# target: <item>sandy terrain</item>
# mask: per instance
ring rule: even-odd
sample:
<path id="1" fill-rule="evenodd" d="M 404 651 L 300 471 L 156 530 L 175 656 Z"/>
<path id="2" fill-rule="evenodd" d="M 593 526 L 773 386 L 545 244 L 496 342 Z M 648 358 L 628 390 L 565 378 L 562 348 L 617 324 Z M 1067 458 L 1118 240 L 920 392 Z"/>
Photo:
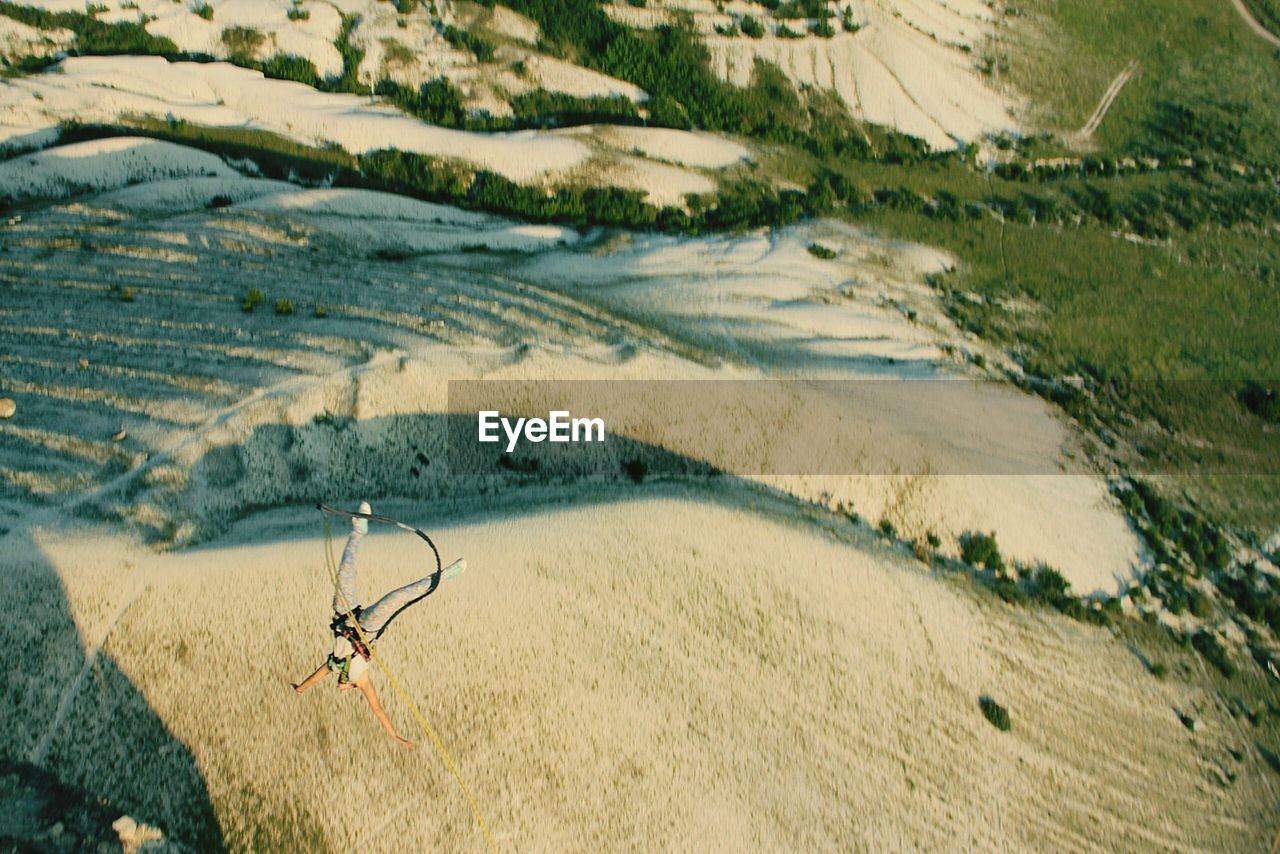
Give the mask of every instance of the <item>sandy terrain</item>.
<path id="1" fill-rule="evenodd" d="M 789 22 L 805 36 L 795 39 L 777 37 L 773 21 L 758 6 L 739 1 L 718 6 L 707 0 L 654 0 L 640 8 L 621 1 L 605 7 L 615 17 L 641 29 L 671 22 L 674 11 L 689 13 L 704 37 L 717 73 L 740 86 L 749 83 L 757 58 L 776 63 L 797 84 L 834 90 L 855 116 L 923 138 L 936 149 L 981 139 L 985 134 L 1019 130 L 1012 114 L 1015 104 L 977 71 L 977 55 L 994 27 L 995 11 L 979 0 L 871 0 L 851 4 L 859 30 L 849 34 L 834 20 L 838 33 L 830 39 L 808 35 L 806 20 Z M 443 75 L 458 85 L 469 107 L 509 116 L 509 98 L 538 87 L 579 96 L 622 96 L 641 103 L 648 97 L 639 87 L 537 52 L 537 25 L 506 9 L 488 10 L 468 4 L 439 3 L 437 18 L 421 3 L 408 15 L 397 14 L 394 4 L 372 0 L 344 0 L 338 4 L 303 2 L 309 18 L 290 21 L 288 2 L 262 3 L 251 0 L 211 0 L 212 20 L 197 16 L 188 5 L 161 0 L 141 0 L 126 6 L 119 0 L 108 0 L 102 20 L 134 20 L 146 14 L 148 32 L 171 39 L 181 50 L 225 58 L 231 49 L 222 38 L 228 27 L 246 27 L 262 35 L 257 57 L 289 52 L 310 59 L 322 75 L 341 75 L 343 59 L 334 44 L 344 15 L 357 19 L 348 41 L 365 52 L 356 76 L 369 85 L 386 76 L 412 87 Z M 458 25 L 498 40 L 495 61 L 481 64 L 470 53 L 451 46 L 439 32 L 446 25 Z M 714 28 L 738 22 L 746 14 L 767 21 L 768 31 L 763 39 L 718 36 Z M 42 0 L 33 4 L 51 9 L 84 10 L 75 0 Z M 16 32 L 8 36 L 26 44 L 30 35 Z M 521 62 L 522 75 L 511 69 Z"/>
<path id="2" fill-rule="evenodd" d="M 1113 587 L 1137 558 L 1137 544 L 1096 476 L 692 476 L 727 451 L 696 407 L 670 415 L 678 430 L 640 421 L 607 452 L 676 465 L 638 485 L 622 474 L 583 476 L 566 467 L 449 477 L 445 443 L 451 379 L 893 379 L 825 404 L 847 421 L 837 452 L 896 442 L 929 452 L 941 472 L 981 457 L 1053 468 L 1074 445 L 1070 428 L 1036 399 L 972 382 L 951 351 L 978 346 L 948 323 L 921 278 L 952 262 L 943 254 L 822 222 L 769 235 L 687 240 L 540 229 L 369 192 L 292 188 L 232 175 L 181 177 L 130 166 L 144 183 L 67 198 L 84 180 L 49 167 L 23 185 L 47 196 L 1 230 L 0 392 L 18 403 L 0 429 L 0 595 L 23 606 L 24 621 L 0 629 L 11 649 L 38 637 L 41 654 L 9 672 L 1 720 L 10 750 L 186 843 L 237 847 L 478 850 L 482 843 L 458 790 L 430 748 L 394 750 L 356 698 L 324 687 L 299 699 L 286 688 L 323 659 L 329 594 L 316 500 L 374 508 L 428 528 L 448 560 L 465 555 L 472 569 L 398 620 L 380 648 L 450 748 L 503 849 L 1124 848 L 1241 850 L 1265 844 L 1272 800 L 1253 764 L 1231 764 L 1239 733 L 1212 697 L 1178 680 L 1158 681 L 1108 632 L 1002 603 L 939 574 L 829 508 L 851 504 L 870 523 L 887 514 L 908 538 L 935 529 L 950 552 L 962 530 L 994 530 L 1008 555 L 1052 561 L 1082 590 Z M 416 538 L 375 528 L 362 559 L 362 588 L 371 595 L 421 572 L 431 558 Z M 968 408 L 933 409 L 905 380 L 946 377 L 971 393 Z M 978 711 L 985 694 L 1010 708 L 1013 731 L 997 732 Z M 396 726 L 423 740 L 380 678 Z M 750 449 L 767 456 L 795 432 L 784 428 Z M 118 150 L 85 153 L 121 175 Z M 239 309 L 251 286 L 267 296 L 252 315 Z M 328 778 L 345 781 L 342 810 L 333 809 Z M 1175 712 L 1192 709 L 1203 727 L 1189 734 Z M 805 251 L 814 240 L 838 252 L 826 262 Z M 202 194 L 217 191 L 235 203 L 210 210 Z M 1241 775 L 1232 787 L 1215 782 L 1227 766 Z M 290 316 L 270 311 L 280 296 L 296 305 Z"/>
<path id="3" fill-rule="evenodd" d="M 473 569 L 398 621 L 380 646 L 458 760 L 501 849 L 969 848 L 1031 851 L 1045 848 L 1238 849 L 1264 843 L 1256 818 L 1270 807 L 1257 785 L 1215 786 L 1209 782 L 1233 740 L 1230 718 L 1196 690 L 1151 679 L 1137 659 L 1104 632 L 982 601 L 922 571 L 913 561 L 866 543 L 847 542 L 798 522 L 785 508 L 749 495 L 634 487 L 594 497 L 588 491 L 513 493 L 495 506 L 392 503 L 375 507 L 429 524 L 447 557 L 466 553 Z M 357 699 L 325 687 L 298 699 L 286 687 L 324 654 L 328 598 L 314 510 L 264 513 L 198 551 L 153 557 L 103 534 L 36 531 L 29 546 L 6 542 L 4 585 L 56 586 L 67 603 L 46 631 L 59 641 L 42 668 L 51 683 L 22 683 L 11 744 L 49 739 L 48 764 L 183 839 L 201 838 L 211 811 L 229 844 L 479 851 L 481 840 L 452 781 L 428 747 L 409 753 L 386 742 Z M 416 538 L 377 531 L 365 543 L 363 584 L 372 591 L 397 583 L 430 559 Z M 112 676 L 83 681 L 51 734 L 48 712 L 81 660 L 76 638 L 105 639 L 97 666 Z M 977 699 L 991 694 L 1012 711 L 1014 730 L 1000 734 L 980 716 Z M 1192 738 L 1173 709 L 1204 710 L 1204 730 Z M 329 777 L 350 781 L 342 812 L 331 810 Z M 166 735 L 138 720 L 149 714 L 165 723 Z M 403 708 L 392 706 L 397 726 L 413 728 Z"/>
<path id="4" fill-rule="evenodd" d="M 154 184 L 164 227 L 105 206 L 121 196 L 134 216 L 147 205 L 142 187 L 51 209 L 9 228 L 2 270 L 15 279 L 13 312 L 0 329 L 12 343 L 13 392 L 31 396 L 31 404 L 75 412 L 77 440 L 95 449 L 6 463 L 5 478 L 39 496 L 104 483 L 103 457 L 129 468 L 135 455 L 168 449 L 234 401 L 263 388 L 287 388 L 255 403 L 272 419 L 305 378 L 339 404 L 317 398 L 289 418 L 299 426 L 330 408 L 333 415 L 364 417 L 380 408 L 355 409 L 347 373 L 372 359 L 392 370 L 439 379 L 436 353 L 417 355 L 428 342 L 453 347 L 454 378 L 683 378 L 936 379 L 959 375 L 948 353 L 977 347 L 945 318 L 921 278 L 949 263 L 944 255 L 924 248 L 880 243 L 848 228 L 823 225 L 771 236 L 693 240 L 652 237 L 600 244 L 560 228 L 523 226 L 407 200 L 344 190 L 244 193 L 248 202 L 212 211 L 173 180 Z M 1113 589 L 1131 576 L 1138 548 L 1099 478 L 1054 475 L 1074 446 L 1071 435 L 1041 403 L 982 386 L 957 409 L 904 383 L 872 385 L 822 411 L 829 422 L 861 425 L 830 433 L 830 453 L 851 460 L 897 447 L 922 469 L 845 465 L 819 470 L 849 477 L 775 477 L 770 483 L 808 501 L 847 505 L 873 523 L 888 517 L 908 540 L 941 534 L 950 550 L 965 530 L 995 530 L 1014 557 L 1057 565 L 1081 592 Z M 634 440 L 661 446 L 674 434 L 687 437 L 669 450 L 746 474 L 789 474 L 796 469 L 746 469 L 706 439 L 695 417 L 683 434 L 639 423 Z M 120 512 L 153 528 L 201 532 L 182 488 L 173 496 L 128 501 Z M 292 301 L 301 317 L 284 321 L 242 315 L 238 304 L 252 286 Z M 52 285 L 76 307 L 102 302 L 85 332 L 54 333 L 47 314 L 63 304 L 47 297 Z M 58 371 L 50 349 L 69 334 L 91 366 L 68 377 Z M 131 349 L 196 360 L 161 380 Z M 163 493 L 188 478 L 151 463 L 145 479 Z M 362 284 L 354 293 L 312 272 L 332 264 Z M 762 459 L 784 454 L 785 431 L 747 448 Z M 248 489 L 236 501 L 246 506 L 289 499 L 293 493 L 273 487 L 269 499 Z M 444 488 L 448 480 L 427 475 L 404 485 L 420 495 Z M 804 248 L 815 238 L 840 252 L 835 262 L 815 259 Z M 441 398 L 402 397 L 400 405 L 419 411 L 440 411 Z M 54 450 L 76 442 L 34 433 L 24 439 Z M 524 253 L 440 255 L 480 247 Z M 123 425 L 136 440 L 117 445 L 107 439 Z M 540 354 L 545 349 L 604 355 L 566 358 Z M 110 300 L 124 286 L 134 290 L 133 304 Z M 129 357 L 122 375 L 97 365 Z M 30 269 L 48 270 L 38 288 L 25 277 Z M 118 420 L 99 415 L 105 402 L 119 413 Z M 174 208 L 185 198 L 196 202 L 184 215 Z M 1009 471 L 1043 476 L 1009 480 Z M 328 316 L 309 317 L 319 304 Z"/>
<path id="5" fill-rule="evenodd" d="M 980 139 L 986 134 L 1018 130 L 1011 101 L 977 71 L 975 52 L 990 34 L 995 14 L 989 5 L 975 0 L 872 0 L 850 4 L 860 29 L 852 34 L 843 31 L 838 17 L 832 21 L 837 31 L 832 39 L 808 35 L 806 20 L 784 22 L 802 38 L 776 37 L 772 22 L 759 6 L 739 1 L 723 5 L 723 13 L 710 0 L 655 0 L 640 8 L 618 1 L 606 7 L 615 18 L 643 28 L 670 22 L 674 9 L 692 13 L 712 56 L 712 66 L 720 76 L 742 86 L 750 82 L 757 58 L 777 64 L 794 83 L 834 90 L 855 116 L 917 136 L 939 150 Z M 716 34 L 715 27 L 739 22 L 746 14 L 766 23 L 766 35 L 760 39 Z"/>
<path id="6" fill-rule="evenodd" d="M 655 205 L 683 205 L 685 195 L 714 190 L 714 171 L 741 162 L 748 154 L 742 146 L 710 134 L 638 128 L 620 132 L 610 127 L 583 127 L 567 133 L 537 131 L 485 134 L 436 127 L 360 96 L 323 93 L 301 84 L 265 78 L 260 73 L 224 63 L 170 63 L 158 57 L 81 57 L 64 60 L 53 72 L 0 82 L 0 147 L 28 148 L 54 142 L 60 122 L 69 121 L 116 123 L 138 115 L 219 127 L 243 127 L 272 132 L 311 145 L 336 144 L 356 155 L 388 147 L 460 160 L 522 183 L 613 185 L 644 191 Z"/>
<path id="7" fill-rule="evenodd" d="M 297 3 L 306 16 L 289 19 L 292 2 L 248 0 L 208 0 L 213 16 L 207 20 L 194 12 L 195 4 L 156 0 L 106 0 L 97 16 L 102 21 L 137 21 L 143 15 L 148 33 L 170 39 L 181 51 L 226 59 L 233 49 L 223 38 L 227 28 L 248 28 L 262 37 L 251 58 L 262 59 L 280 53 L 308 58 L 323 77 L 343 74 L 343 57 L 335 45 L 345 17 L 355 21 L 347 39 L 364 53 L 356 77 L 371 86 L 385 76 L 410 86 L 445 76 L 460 87 L 470 106 L 503 115 L 511 113 L 506 98 L 538 87 L 580 96 L 617 95 L 643 101 L 646 95 L 632 84 L 520 47 L 520 42 L 534 49 L 538 38 L 537 25 L 501 6 L 489 10 L 465 4 L 460 18 L 458 4 L 441 0 L 434 15 L 424 2 L 405 15 L 398 12 L 395 4 L 373 0 Z M 440 31 L 447 24 L 517 42 L 502 48 L 501 62 L 485 64 L 447 42 Z M 36 53 L 26 46 L 43 44 L 37 31 L 28 32 L 7 19 L 0 21 L 0 44 Z M 32 5 L 56 11 L 84 12 L 86 4 L 59 0 L 33 0 Z M 508 73 L 506 66 L 522 58 L 530 72 L 523 78 Z"/>

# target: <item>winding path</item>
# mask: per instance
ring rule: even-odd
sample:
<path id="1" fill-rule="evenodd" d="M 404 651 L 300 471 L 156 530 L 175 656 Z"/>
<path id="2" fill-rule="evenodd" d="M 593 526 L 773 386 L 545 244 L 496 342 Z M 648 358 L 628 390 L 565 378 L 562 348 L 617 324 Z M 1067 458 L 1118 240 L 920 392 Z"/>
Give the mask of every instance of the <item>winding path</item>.
<path id="1" fill-rule="evenodd" d="M 1112 82 L 1102 97 L 1099 104 L 1092 115 L 1079 132 L 1080 136 L 1087 139 L 1097 130 L 1109 109 L 1124 87 L 1136 71 L 1138 67 L 1138 60 L 1133 60 L 1125 68 Z"/>
<path id="2" fill-rule="evenodd" d="M 1266 40 L 1274 46 L 1280 49 L 1280 37 L 1271 31 L 1256 19 L 1243 0 L 1232 0 L 1234 6 L 1244 20 L 1255 33 Z"/>

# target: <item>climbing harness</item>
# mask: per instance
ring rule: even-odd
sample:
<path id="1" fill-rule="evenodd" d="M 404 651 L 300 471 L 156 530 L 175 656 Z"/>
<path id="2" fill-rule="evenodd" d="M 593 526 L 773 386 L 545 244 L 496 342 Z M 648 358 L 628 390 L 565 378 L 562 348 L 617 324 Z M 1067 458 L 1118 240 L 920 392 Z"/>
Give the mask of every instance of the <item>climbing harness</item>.
<path id="1" fill-rule="evenodd" d="M 426 542 L 434 554 L 438 573 L 444 571 L 438 549 L 425 532 L 389 517 L 343 510 L 319 502 L 316 506 L 323 514 L 325 537 L 325 561 L 337 596 L 347 614 L 352 615 L 352 620 L 342 617 L 343 624 L 354 630 L 356 638 L 351 641 L 354 650 L 357 641 L 365 648 L 384 676 L 411 712 L 421 730 L 429 737 L 446 766 L 455 779 L 467 802 L 489 850 L 495 854 L 497 849 L 487 825 L 469 788 L 464 781 L 458 768 L 434 729 L 383 661 L 358 621 L 359 608 L 352 608 L 341 589 L 336 562 L 333 555 L 332 534 L 329 515 L 342 515 L 390 524 L 413 533 Z M 348 655 L 344 665 L 344 673 L 349 669 L 351 659 Z"/>
<path id="2" fill-rule="evenodd" d="M 371 660 L 370 650 L 364 645 L 352 623 L 359 620 L 361 609 L 357 606 L 351 614 L 336 615 L 329 625 L 336 641 L 339 637 L 345 639 L 351 651 L 341 658 L 331 652 L 326 662 L 327 669 L 338 674 L 339 684 L 348 684 L 350 680 L 350 668 L 354 656 L 358 655 L 366 662 Z"/>

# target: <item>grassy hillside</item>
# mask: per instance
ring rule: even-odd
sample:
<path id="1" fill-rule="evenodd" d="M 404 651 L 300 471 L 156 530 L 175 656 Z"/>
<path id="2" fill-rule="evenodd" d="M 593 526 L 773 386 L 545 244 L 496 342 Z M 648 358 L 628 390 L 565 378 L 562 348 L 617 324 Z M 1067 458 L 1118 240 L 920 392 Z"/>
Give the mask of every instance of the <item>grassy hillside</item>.
<path id="1" fill-rule="evenodd" d="M 1273 96 L 1280 60 L 1275 49 L 1249 30 L 1231 3 L 1199 0 L 1029 0 L 1018 4 L 1018 17 L 1010 19 L 996 49 L 1007 62 L 1009 83 L 1032 102 L 1031 115 L 1050 130 L 1071 131 L 1084 125 L 1111 81 L 1134 59 L 1140 68 L 1114 103 L 1095 140 L 1110 150 L 1126 150 L 1141 144 L 1149 124 L 1157 117 L 1161 103 L 1227 106 L 1241 123 L 1245 146 L 1252 156 L 1274 161 L 1280 146 L 1280 101 Z M 1256 5 L 1273 4 L 1273 0 L 1254 0 Z"/>

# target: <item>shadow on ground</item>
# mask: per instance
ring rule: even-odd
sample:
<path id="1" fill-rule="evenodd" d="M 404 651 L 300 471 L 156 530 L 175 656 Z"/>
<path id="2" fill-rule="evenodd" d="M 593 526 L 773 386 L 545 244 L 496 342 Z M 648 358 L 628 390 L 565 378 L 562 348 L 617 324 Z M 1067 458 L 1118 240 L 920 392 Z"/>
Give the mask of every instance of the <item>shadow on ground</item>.
<path id="1" fill-rule="evenodd" d="M 74 828 L 85 810 L 127 815 L 163 830 L 168 837 L 206 852 L 226 849 L 204 780 L 190 750 L 169 731 L 109 653 L 91 647 L 103 639 L 84 637 L 73 618 L 61 578 L 28 533 L 16 530 L 3 539 L 5 556 L 0 581 L 0 595 L 10 606 L 10 618 L 0 625 L 0 646 L 17 653 L 14 666 L 6 668 L 0 720 L 7 737 L 0 741 L 0 767 L 25 794 L 34 821 Z M 49 773 L 65 790 L 33 771 L 23 780 L 24 769 L 34 766 Z M 71 812 L 63 819 L 52 814 L 64 805 Z M 45 795 L 79 790 L 75 797 Z M 128 652 L 146 656 L 146 648 Z M 81 837 L 81 844 L 90 845 L 92 839 Z"/>

